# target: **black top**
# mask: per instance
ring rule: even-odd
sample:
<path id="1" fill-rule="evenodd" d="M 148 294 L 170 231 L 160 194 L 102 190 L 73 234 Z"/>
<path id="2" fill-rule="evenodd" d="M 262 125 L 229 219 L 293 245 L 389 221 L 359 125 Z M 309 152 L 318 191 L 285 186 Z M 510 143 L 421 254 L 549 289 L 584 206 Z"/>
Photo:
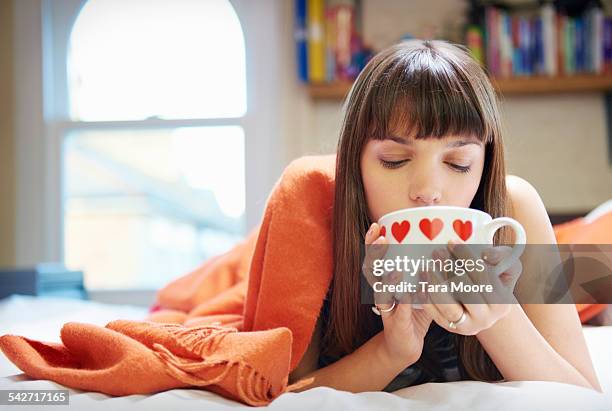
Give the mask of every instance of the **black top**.
<path id="1" fill-rule="evenodd" d="M 432 321 L 432 323 L 427 333 L 426 340 L 437 355 L 443 378 L 441 379 L 428 373 L 417 363 L 413 364 L 405 369 L 399 374 L 385 387 L 383 391 L 392 392 L 398 389 L 430 382 L 441 382 L 458 381 L 462 379 L 459 364 L 457 349 L 454 336 L 449 332 Z M 331 364 L 342 357 L 333 357 L 322 354 L 319 356 L 318 367 L 321 368 Z M 325 331 L 329 314 L 329 304 L 326 297 L 321 311 L 322 321 L 322 327 Z"/>

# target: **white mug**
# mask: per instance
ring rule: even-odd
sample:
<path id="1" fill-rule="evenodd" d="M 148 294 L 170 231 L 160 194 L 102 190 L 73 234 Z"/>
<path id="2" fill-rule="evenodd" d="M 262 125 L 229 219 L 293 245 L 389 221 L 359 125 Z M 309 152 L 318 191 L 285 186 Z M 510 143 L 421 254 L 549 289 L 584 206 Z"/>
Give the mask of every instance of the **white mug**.
<path id="1" fill-rule="evenodd" d="M 467 244 L 492 245 L 495 232 L 503 226 L 509 226 L 514 230 L 516 239 L 511 255 L 500 262 L 490 271 L 495 275 L 499 275 L 505 271 L 517 261 L 523 253 L 526 242 L 526 234 L 522 225 L 517 221 L 508 217 L 501 217 L 493 219 L 488 213 L 475 209 L 455 206 L 425 206 L 397 210 L 384 215 L 378 220 L 383 235 L 386 239 L 388 244 L 407 244 L 420 245 L 441 244 L 446 245 L 450 239 L 459 240 Z"/>

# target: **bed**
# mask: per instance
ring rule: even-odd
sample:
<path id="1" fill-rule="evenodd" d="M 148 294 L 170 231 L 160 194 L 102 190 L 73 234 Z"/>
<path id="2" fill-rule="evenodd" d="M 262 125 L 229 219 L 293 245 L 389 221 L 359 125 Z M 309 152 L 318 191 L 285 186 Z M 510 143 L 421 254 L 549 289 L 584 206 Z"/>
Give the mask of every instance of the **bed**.
<path id="1" fill-rule="evenodd" d="M 373 392 L 354 394 L 333 389 L 320 387 L 299 393 L 286 393 L 275 400 L 267 408 L 274 410 L 296 410 L 300 409 L 335 410 L 340 409 L 363 410 L 379 409 L 434 410 L 518 410 L 612 410 L 612 366 L 611 346 L 612 338 L 612 326 L 599 327 L 585 326 L 584 333 L 601 383 L 606 394 L 600 394 L 590 390 L 567 384 L 533 381 L 492 384 L 469 381 L 446 383 L 431 383 L 402 389 L 393 393 Z M 104 326 L 108 321 L 119 318 L 139 320 L 146 316 L 146 308 L 133 306 L 104 304 L 90 301 L 22 296 L 13 296 L 0 301 L 0 335 L 10 333 L 48 341 L 59 341 L 59 330 L 64 323 L 70 321 L 86 322 Z M 144 410 L 167 409 L 197 410 L 251 408 L 206 391 L 197 389 L 176 389 L 149 395 L 134 395 L 122 397 L 113 397 L 98 393 L 70 389 L 70 409 L 97 410 L 117 409 Z M 52 381 L 30 379 L 0 354 L 0 390 L 67 389 Z"/>

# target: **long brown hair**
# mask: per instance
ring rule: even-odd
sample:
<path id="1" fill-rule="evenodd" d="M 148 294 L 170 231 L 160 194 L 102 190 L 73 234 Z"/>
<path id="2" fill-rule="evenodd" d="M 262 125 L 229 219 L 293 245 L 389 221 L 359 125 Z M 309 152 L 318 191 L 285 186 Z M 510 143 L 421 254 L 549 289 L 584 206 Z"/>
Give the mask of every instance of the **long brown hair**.
<path id="1" fill-rule="evenodd" d="M 479 187 L 470 207 L 484 211 L 495 217 L 510 215 L 511 207 L 506 193 L 504 153 L 498 104 L 494 90 L 484 70 L 471 56 L 465 47 L 439 40 L 408 40 L 389 47 L 374 56 L 358 76 L 348 95 L 343 108 L 344 115 L 336 156 L 335 193 L 333 224 L 334 275 L 329 290 L 329 316 L 322 340 L 322 353 L 339 356 L 349 354 L 382 329 L 382 322 L 360 298 L 360 279 L 364 236 L 371 223 L 368 212 L 359 164 L 363 146 L 371 139 L 382 139 L 397 123 L 417 139 L 438 138 L 450 135 L 475 136 L 485 144 L 485 159 L 483 172 Z M 503 378 L 475 336 L 453 335 L 459 353 L 461 374 L 466 378 L 485 381 L 496 381 Z M 425 370 L 435 374 L 436 359 L 426 337 L 424 349 L 419 362 Z M 494 244 L 510 244 L 513 235 L 510 230 L 500 229 L 494 239 Z"/>

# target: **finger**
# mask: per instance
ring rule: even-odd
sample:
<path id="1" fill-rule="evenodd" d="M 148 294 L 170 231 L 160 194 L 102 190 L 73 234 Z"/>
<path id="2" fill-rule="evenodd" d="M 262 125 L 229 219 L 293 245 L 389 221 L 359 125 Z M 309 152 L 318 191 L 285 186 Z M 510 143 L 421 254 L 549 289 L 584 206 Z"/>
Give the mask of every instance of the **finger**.
<path id="1" fill-rule="evenodd" d="M 371 224 L 369 228 L 364 237 L 365 243 L 366 244 L 371 244 L 377 237 L 378 239 L 380 228 L 379 226 L 376 222 Z"/>
<path id="2" fill-rule="evenodd" d="M 481 255 L 486 252 L 491 253 L 493 252 L 490 246 L 482 252 L 478 252 L 478 245 L 461 243 L 451 240 L 449 246 L 449 250 L 458 260 L 462 260 L 463 266 L 463 271 L 461 276 L 464 277 L 464 284 L 485 285 L 492 283 L 491 279 L 493 275 L 482 256 L 478 260 L 475 255 Z M 498 280 L 496 276 L 494 280 Z"/>
<path id="3" fill-rule="evenodd" d="M 381 314 L 385 314 L 385 311 L 386 310 L 392 310 L 387 313 L 386 314 L 389 315 L 398 308 L 396 306 L 398 302 L 395 298 L 395 293 L 389 292 L 387 286 L 398 283 L 401 278 L 400 274 L 396 271 L 390 273 L 386 273 L 381 277 L 377 280 L 380 282 L 380 286 L 385 290 L 381 291 L 374 291 L 374 303 L 376 307 Z"/>
<path id="4" fill-rule="evenodd" d="M 457 302 L 450 293 L 444 289 L 449 287 L 449 283 L 442 278 L 442 274 L 435 271 L 428 271 L 421 274 L 426 279 L 423 281 L 427 282 L 427 290 L 432 290 L 427 293 L 432 303 L 437 304 L 453 304 Z"/>
<path id="5" fill-rule="evenodd" d="M 455 276 L 451 281 L 457 286 L 453 293 L 454 298 L 460 303 L 467 305 L 486 305 L 495 302 L 496 300 L 494 296 L 495 286 L 493 286 L 493 291 L 491 292 L 481 289 L 482 285 L 488 285 L 488 282 L 482 279 L 488 277 L 487 273 L 480 275 L 476 283 L 470 275 Z"/>
<path id="6" fill-rule="evenodd" d="M 380 280 L 384 291 L 375 291 L 375 301 L 376 303 L 380 302 L 388 304 L 391 304 L 394 299 L 398 302 L 394 292 L 389 291 L 389 286 L 398 284 L 402 278 L 401 273 L 395 271 L 385 274 Z"/>
<path id="7" fill-rule="evenodd" d="M 466 303 L 483 303 L 485 302 L 478 293 L 468 292 L 463 293 L 457 289 L 458 290 L 452 290 L 451 285 L 465 285 L 470 288 L 474 283 L 468 275 L 465 275 L 466 269 L 462 272 L 452 273 L 447 280 L 442 283 L 446 283 L 451 290 L 448 291 L 453 297 L 456 302 L 465 304 Z M 444 260 L 452 259 L 452 256 L 446 248 L 435 252 Z"/>
<path id="8" fill-rule="evenodd" d="M 364 260 L 364 272 L 373 290 L 375 304 L 392 304 L 395 293 L 389 291 L 388 286 L 398 283 L 402 279 L 397 271 L 387 271 L 383 268 L 388 247 L 386 240 L 383 236 L 378 236 L 373 243 L 367 246 L 366 257 Z M 373 236 L 379 235 L 379 228 L 376 222 L 373 226 Z"/>
<path id="9" fill-rule="evenodd" d="M 447 245 L 447 248 L 450 252 L 455 258 L 466 259 L 476 259 L 469 245 L 459 240 L 450 239 Z"/>
<path id="10" fill-rule="evenodd" d="M 374 281 L 378 281 L 377 277 L 382 276 L 382 271 L 376 267 L 374 265 L 377 260 L 381 261 L 386 254 L 388 246 L 384 237 L 380 236 L 380 227 L 377 223 L 373 223 L 365 236 L 365 253 L 364 260 L 362 264 L 362 270 L 371 286 Z M 373 271 L 377 268 L 377 272 Z"/>
<path id="11" fill-rule="evenodd" d="M 513 251 L 513 247 L 501 245 L 503 246 L 496 246 L 487 248 L 482 254 L 482 258 L 491 266 L 495 266 L 506 259 L 510 257 Z M 511 274 L 513 277 L 520 274 L 522 271 L 522 264 L 519 258 L 513 265 L 500 274 Z"/>
<path id="12" fill-rule="evenodd" d="M 449 320 L 447 316 L 453 316 L 454 319 L 458 319 L 462 314 L 461 308 L 459 307 L 451 313 L 449 313 L 448 307 L 432 303 L 428 296 L 428 302 L 422 305 L 423 309 L 427 315 L 431 317 L 439 326 L 445 329 L 450 332 L 456 333 L 460 327 L 464 326 L 467 321 L 458 326 L 457 329 L 451 329 L 449 326 Z"/>
<path id="13" fill-rule="evenodd" d="M 393 299 L 387 303 L 376 303 L 372 306 L 372 310 L 383 318 L 383 324 L 385 319 L 386 318 L 392 315 L 397 309 L 396 303 Z"/>
<path id="14" fill-rule="evenodd" d="M 441 248 L 433 251 L 432 256 L 434 260 L 434 267 L 440 267 L 441 278 L 446 281 L 451 279 L 456 274 L 450 269 L 451 265 L 446 263 L 448 259 L 453 259 L 452 255 L 448 251 L 446 248 Z"/>
<path id="15" fill-rule="evenodd" d="M 501 261 L 510 256 L 512 252 L 512 247 L 502 245 L 502 246 L 487 247 L 482 253 L 481 256 L 488 264 L 493 265 L 497 265 Z"/>
<path id="16" fill-rule="evenodd" d="M 435 304 L 428 302 L 422 305 L 422 311 L 425 312 L 426 316 L 429 317 L 441 327 L 447 329 L 446 327 L 448 324 L 447 320 L 443 316 L 440 311 L 436 308 Z"/>
<path id="17" fill-rule="evenodd" d="M 455 321 L 461 316 L 464 311 L 464 309 L 460 303 L 448 292 L 443 290 L 441 286 L 443 283 L 439 277 L 439 274 L 435 273 L 428 274 L 429 282 L 437 291 L 427 293 L 429 302 L 434 306 L 435 310 L 439 313 L 438 320 L 439 325 L 451 331 L 453 331 L 448 327 L 449 321 Z"/>
<path id="18" fill-rule="evenodd" d="M 522 264 L 520 260 L 519 260 L 514 264 L 507 270 L 499 275 L 500 288 L 500 292 L 501 296 L 499 299 L 500 302 L 513 303 L 516 301 L 516 296 L 515 298 L 514 292 L 516 285 L 522 273 Z"/>
<path id="19" fill-rule="evenodd" d="M 512 247 L 502 245 L 500 246 L 487 247 L 482 253 L 482 257 L 487 263 L 489 274 L 486 281 L 494 287 L 494 293 L 489 293 L 485 294 L 487 302 L 491 304 L 507 303 L 514 300 L 513 291 L 522 271 L 522 264 L 520 259 L 502 273 L 495 275 L 492 269 L 511 255 L 513 250 Z"/>
<path id="20" fill-rule="evenodd" d="M 433 294 L 433 301 L 436 309 L 440 312 L 448 330 L 465 334 L 467 331 L 472 329 L 479 324 L 481 320 L 488 318 L 489 306 L 488 301 L 486 301 L 483 294 L 479 292 L 467 291 L 463 293 L 458 291 L 446 293 L 437 293 Z M 460 325 L 461 329 L 457 328 L 450 329 L 449 325 L 449 321 L 457 321 L 460 317 L 464 310 L 468 316 L 472 320 L 470 325 L 465 325 L 465 322 Z M 446 282 L 446 284 L 454 283 L 457 284 L 462 283 L 469 288 L 474 284 L 469 276 L 464 275 L 462 276 L 454 276 L 451 280 Z M 436 284 L 439 282 L 434 275 L 432 282 Z"/>

